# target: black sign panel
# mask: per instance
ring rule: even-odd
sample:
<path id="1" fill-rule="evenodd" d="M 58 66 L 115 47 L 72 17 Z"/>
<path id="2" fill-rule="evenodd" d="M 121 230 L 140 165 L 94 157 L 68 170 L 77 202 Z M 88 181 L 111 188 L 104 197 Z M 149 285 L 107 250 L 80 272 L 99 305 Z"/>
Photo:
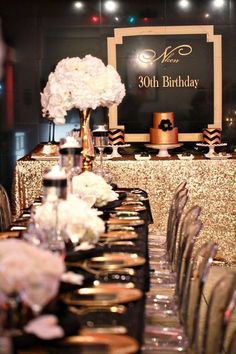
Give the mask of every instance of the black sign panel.
<path id="1" fill-rule="evenodd" d="M 123 37 L 123 44 L 117 44 L 116 49 L 117 69 L 126 87 L 126 95 L 122 103 L 118 106 L 117 121 L 117 125 L 124 125 L 126 133 L 132 134 L 149 133 L 149 130 L 152 125 L 152 116 L 153 112 L 174 112 L 175 118 L 175 124 L 179 129 L 179 133 L 193 133 L 200 132 L 210 124 L 214 124 L 214 84 L 213 51 L 213 43 L 206 40 L 206 35 L 202 34 L 186 34 L 181 35 L 140 35 Z"/>

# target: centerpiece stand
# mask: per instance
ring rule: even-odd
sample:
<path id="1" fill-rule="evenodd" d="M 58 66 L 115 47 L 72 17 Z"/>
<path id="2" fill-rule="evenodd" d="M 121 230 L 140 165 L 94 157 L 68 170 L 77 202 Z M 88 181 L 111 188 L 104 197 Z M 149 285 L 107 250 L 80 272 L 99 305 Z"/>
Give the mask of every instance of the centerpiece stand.
<path id="1" fill-rule="evenodd" d="M 183 145 L 184 144 L 177 143 L 179 144 L 168 144 L 163 145 L 153 144 L 145 144 L 145 146 L 152 149 L 159 150 L 158 154 L 155 156 L 160 157 L 168 157 L 172 156 L 168 153 L 168 150 L 174 149 Z"/>

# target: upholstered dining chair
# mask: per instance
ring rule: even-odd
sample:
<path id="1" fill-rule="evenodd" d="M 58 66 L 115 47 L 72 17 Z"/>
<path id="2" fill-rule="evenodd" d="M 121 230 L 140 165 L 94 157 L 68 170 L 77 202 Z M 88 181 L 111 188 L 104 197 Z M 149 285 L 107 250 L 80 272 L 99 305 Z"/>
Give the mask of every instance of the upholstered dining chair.
<path id="1" fill-rule="evenodd" d="M 11 223 L 11 211 L 9 199 L 7 193 L 5 189 L 1 184 L 0 187 L 0 231 L 4 231 L 8 229 L 10 227 Z"/>

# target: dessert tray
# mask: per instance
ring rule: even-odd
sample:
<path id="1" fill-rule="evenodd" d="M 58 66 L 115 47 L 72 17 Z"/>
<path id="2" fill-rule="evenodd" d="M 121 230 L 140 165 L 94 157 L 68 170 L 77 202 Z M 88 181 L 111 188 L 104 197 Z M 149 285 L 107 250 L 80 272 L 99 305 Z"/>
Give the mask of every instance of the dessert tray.
<path id="1" fill-rule="evenodd" d="M 207 153 L 209 154 L 204 154 L 205 157 L 209 159 L 216 160 L 221 160 L 230 158 L 233 156 L 230 154 L 224 154 L 226 155 L 220 154 L 211 154 Z"/>
<path id="2" fill-rule="evenodd" d="M 150 155 L 146 156 L 142 156 L 141 154 L 135 154 L 134 156 L 136 160 L 143 161 L 150 160 L 151 158 L 151 156 Z"/>
<path id="3" fill-rule="evenodd" d="M 194 155 L 193 154 L 186 156 L 188 155 L 177 154 L 177 157 L 181 160 L 190 160 L 194 159 Z"/>

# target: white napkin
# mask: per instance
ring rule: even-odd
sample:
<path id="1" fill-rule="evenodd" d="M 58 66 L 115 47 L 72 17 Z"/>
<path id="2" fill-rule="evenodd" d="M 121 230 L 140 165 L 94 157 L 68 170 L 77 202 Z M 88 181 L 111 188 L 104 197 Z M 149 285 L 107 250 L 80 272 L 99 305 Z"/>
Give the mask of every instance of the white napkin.
<path id="1" fill-rule="evenodd" d="M 52 315 L 43 315 L 41 316 L 36 318 L 29 322 L 24 328 L 24 329 L 26 333 L 30 333 L 35 335 L 39 338 L 47 340 L 57 338 L 63 337 L 64 335 L 64 330 L 58 324 L 58 320 L 56 316 Z"/>
<path id="2" fill-rule="evenodd" d="M 82 243 L 74 248 L 74 251 L 78 251 L 81 250 L 81 251 L 85 250 L 89 250 L 95 247 L 95 245 L 93 244 L 91 244 L 87 242 L 82 242 Z"/>
<path id="3" fill-rule="evenodd" d="M 78 285 L 82 285 L 84 280 L 84 276 L 83 276 L 80 274 L 75 273 L 71 271 L 69 271 L 67 272 L 62 274 L 61 280 L 64 282 L 65 282 Z"/>

